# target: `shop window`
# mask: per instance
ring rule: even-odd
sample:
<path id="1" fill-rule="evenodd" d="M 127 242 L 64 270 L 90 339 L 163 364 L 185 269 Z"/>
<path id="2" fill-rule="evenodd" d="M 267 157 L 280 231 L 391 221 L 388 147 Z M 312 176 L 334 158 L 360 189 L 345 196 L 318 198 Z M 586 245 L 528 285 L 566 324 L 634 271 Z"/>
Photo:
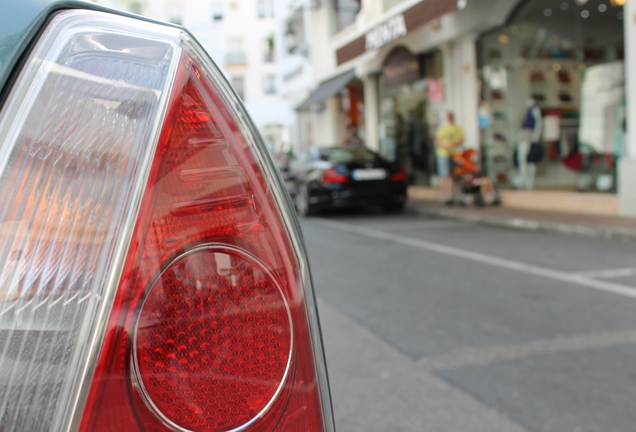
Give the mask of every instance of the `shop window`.
<path id="1" fill-rule="evenodd" d="M 437 174 L 435 167 L 435 132 L 440 125 L 445 111 L 444 98 L 442 53 L 438 51 L 421 54 L 412 53 L 404 47 L 397 47 L 387 54 L 383 62 L 382 72 L 378 77 L 378 108 L 380 152 L 387 159 L 398 162 L 406 168 L 409 182 L 415 184 L 430 185 L 433 177 Z"/>
<path id="2" fill-rule="evenodd" d="M 335 29 L 338 31 L 350 26 L 354 21 L 361 8 L 361 0 L 333 0 L 336 18 L 335 20 L 337 28 Z"/>
<path id="3" fill-rule="evenodd" d="M 488 148 L 487 152 L 502 154 L 502 162 L 491 176 L 510 186 L 523 187 L 510 155 L 518 152 L 522 131 L 533 129 L 526 126 L 533 105 L 539 108 L 541 129 L 534 131 L 532 140 L 543 146 L 545 155 L 536 164 L 535 187 L 613 190 L 611 178 L 615 175 L 617 161 L 625 152 L 625 112 L 623 8 L 620 1 L 594 0 L 548 3 L 538 0 L 525 0 L 510 19 L 508 25 L 483 35 L 478 42 L 479 77 L 481 82 L 481 99 L 479 113 L 482 146 Z"/>
<path id="4" fill-rule="evenodd" d="M 275 94 L 276 92 L 276 76 L 272 74 L 267 74 L 266 76 L 265 74 L 263 81 L 263 85 L 264 93 L 267 94 Z"/>
<path id="5" fill-rule="evenodd" d="M 231 77 L 230 82 L 235 91 L 241 100 L 245 101 L 245 85 L 244 76 L 235 75 Z"/>
<path id="6" fill-rule="evenodd" d="M 421 61 L 422 75 L 426 77 L 439 79 L 439 78 L 443 77 L 443 59 L 441 51 L 435 51 L 435 52 L 421 56 Z"/>

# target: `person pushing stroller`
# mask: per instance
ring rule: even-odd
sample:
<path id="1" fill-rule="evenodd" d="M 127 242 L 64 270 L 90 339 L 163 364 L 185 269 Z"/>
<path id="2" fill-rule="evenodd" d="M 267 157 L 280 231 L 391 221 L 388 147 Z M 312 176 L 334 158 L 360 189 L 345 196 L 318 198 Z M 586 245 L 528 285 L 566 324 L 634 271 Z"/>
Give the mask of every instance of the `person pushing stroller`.
<path id="1" fill-rule="evenodd" d="M 460 204 L 466 204 L 468 200 L 468 195 L 474 195 L 473 203 L 478 206 L 491 205 L 500 205 L 500 199 L 493 183 L 491 179 L 482 173 L 477 163 L 478 155 L 476 149 L 467 149 L 462 152 L 455 153 L 452 158 L 452 176 L 455 183 L 457 185 L 456 190 Z"/>
<path id="2" fill-rule="evenodd" d="M 457 197 L 459 204 L 466 204 L 468 195 L 474 195 L 474 203 L 479 206 L 487 204 L 496 205 L 500 204 L 500 200 L 492 180 L 483 174 L 479 168 L 477 162 L 478 155 L 476 150 L 470 149 L 459 151 L 464 142 L 464 132 L 462 128 L 455 124 L 455 115 L 450 110 L 447 114 L 447 124 L 437 130 L 435 143 L 436 147 L 438 174 L 440 178 L 440 199 L 446 205 L 453 205 Z"/>

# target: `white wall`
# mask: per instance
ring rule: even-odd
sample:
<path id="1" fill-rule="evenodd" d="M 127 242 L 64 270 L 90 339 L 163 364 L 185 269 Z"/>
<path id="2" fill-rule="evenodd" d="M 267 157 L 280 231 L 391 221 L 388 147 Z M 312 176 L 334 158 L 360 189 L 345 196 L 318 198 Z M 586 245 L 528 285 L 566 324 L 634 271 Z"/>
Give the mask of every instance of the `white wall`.
<path id="1" fill-rule="evenodd" d="M 379 125 L 379 121 L 377 105 L 378 97 L 378 85 L 376 75 L 368 75 L 363 78 L 365 108 L 364 112 L 365 122 L 365 145 L 369 148 L 373 150 L 379 151 L 379 131 L 377 125 Z"/>
<path id="2" fill-rule="evenodd" d="M 627 125 L 627 154 L 620 160 L 618 170 L 618 181 L 619 211 L 621 215 L 636 217 L 636 103 L 636 76 L 633 74 L 636 69 L 636 2 L 631 0 L 625 3 L 624 10 L 625 16 L 624 23 L 625 37 L 626 71 Z"/>
<path id="3" fill-rule="evenodd" d="M 445 98 L 446 109 L 455 112 L 457 124 L 462 126 L 465 132 L 465 140 L 463 144 L 467 147 L 478 148 L 480 144 L 478 118 L 479 86 L 477 76 L 477 62 L 475 44 L 476 36 L 469 34 L 445 45 L 447 49 L 443 50 L 446 58 L 444 73 L 444 79 L 445 83 L 444 90 L 447 94 Z"/>

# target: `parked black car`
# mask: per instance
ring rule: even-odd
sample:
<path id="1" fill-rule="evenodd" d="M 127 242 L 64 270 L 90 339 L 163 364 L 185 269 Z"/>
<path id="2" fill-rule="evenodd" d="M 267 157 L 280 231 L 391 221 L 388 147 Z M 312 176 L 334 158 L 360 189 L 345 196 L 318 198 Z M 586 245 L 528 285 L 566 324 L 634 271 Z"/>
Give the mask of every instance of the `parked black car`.
<path id="1" fill-rule="evenodd" d="M 298 213 L 304 216 L 316 214 L 323 210 L 337 208 L 357 208 L 375 206 L 381 206 L 386 212 L 401 212 L 406 204 L 407 176 L 405 168 L 399 164 L 387 161 L 378 154 L 362 146 L 314 148 L 300 153 L 290 164 L 288 187 L 296 206 Z"/>

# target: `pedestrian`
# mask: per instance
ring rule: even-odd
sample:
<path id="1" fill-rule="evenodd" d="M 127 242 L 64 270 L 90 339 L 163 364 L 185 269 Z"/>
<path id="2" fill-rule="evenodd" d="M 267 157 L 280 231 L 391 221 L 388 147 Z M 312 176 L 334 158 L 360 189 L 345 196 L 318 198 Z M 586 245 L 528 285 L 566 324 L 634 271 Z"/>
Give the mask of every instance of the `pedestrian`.
<path id="1" fill-rule="evenodd" d="M 454 205 L 454 183 L 452 175 L 452 155 L 456 153 L 463 143 L 464 139 L 464 133 L 463 129 L 455 124 L 455 118 L 453 112 L 449 111 L 447 114 L 447 124 L 438 128 L 435 141 L 438 173 L 440 180 L 440 199 L 446 205 Z"/>
<path id="2" fill-rule="evenodd" d="M 343 145 L 348 146 L 353 146 L 364 147 L 364 143 L 362 139 L 358 135 L 358 126 L 354 123 L 349 123 L 346 128 L 346 132 L 347 134 L 345 138 L 342 143 Z"/>

